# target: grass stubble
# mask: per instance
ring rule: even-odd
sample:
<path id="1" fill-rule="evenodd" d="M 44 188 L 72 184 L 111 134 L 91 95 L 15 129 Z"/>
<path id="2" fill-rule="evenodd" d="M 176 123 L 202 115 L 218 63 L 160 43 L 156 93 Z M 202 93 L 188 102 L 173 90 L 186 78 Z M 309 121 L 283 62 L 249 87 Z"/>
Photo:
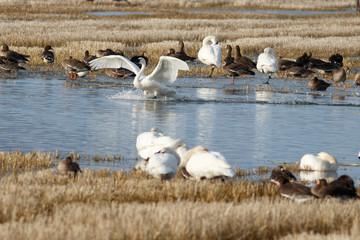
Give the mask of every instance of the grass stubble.
<path id="1" fill-rule="evenodd" d="M 0 208 L 0 239 L 229 239 L 356 239 L 360 232 L 360 201 L 342 201 L 331 199 L 300 204 L 275 197 L 274 187 L 267 181 L 254 182 L 238 180 L 224 182 L 212 181 L 185 181 L 178 176 L 169 182 L 155 180 L 143 173 L 135 171 L 128 172 L 120 170 L 111 172 L 107 169 L 95 170 L 85 169 L 74 182 L 71 177 L 59 174 L 54 168 L 59 158 L 58 153 L 45 153 L 41 152 L 23 153 L 17 151 L 12 153 L 0 152 L 1 189 Z M 240 44 L 243 54 L 255 58 L 267 46 L 274 47 L 279 56 L 294 58 L 306 51 L 312 51 L 314 57 L 325 58 L 338 51 L 345 57 L 344 64 L 357 69 L 360 65 L 360 60 L 351 58 L 359 56 L 360 17 L 354 14 L 344 14 L 338 16 L 280 16 L 275 15 L 210 13 L 198 14 L 172 10 L 173 1 L 132 1 L 132 6 L 121 5 L 122 11 L 155 11 L 159 13 L 151 16 L 109 17 L 97 17 L 84 14 L 85 11 L 119 10 L 118 6 L 111 5 L 106 1 L 97 1 L 95 5 L 84 5 L 82 1 L 54 1 L 18 0 L 12 1 L 2 0 L 0 4 L 0 43 L 6 42 L 12 49 L 32 56 L 30 69 L 42 68 L 40 55 L 47 43 L 54 47 L 56 56 L 55 68 L 60 69 L 60 62 L 70 56 L 81 59 L 86 49 L 93 54 L 95 50 L 108 48 L 124 50 L 127 57 L 145 49 L 150 57 L 151 71 L 160 56 L 181 39 L 185 40 L 185 49 L 188 54 L 195 57 L 205 35 L 216 34 L 223 46 Z M 291 9 L 296 10 L 345 10 L 353 6 L 354 1 L 306 1 L 229 1 L 207 1 L 177 1 L 175 6 L 187 9 L 207 9 L 211 7 L 234 7 Z M 185 74 L 199 76 L 209 73 L 207 67 L 200 65 Z M 121 156 L 93 156 L 94 161 L 121 160 Z M 266 168 L 253 169 L 254 174 L 267 174 L 270 170 Z M 237 176 L 247 176 L 253 173 L 238 169 Z M 215 69 L 215 76 L 222 75 L 222 69 Z"/>
<path id="2" fill-rule="evenodd" d="M 205 181 L 187 181 L 178 176 L 170 181 L 162 181 L 154 179 L 143 172 L 122 170 L 112 171 L 105 169 L 96 170 L 86 169 L 75 180 L 67 174 L 60 174 L 54 168 L 59 160 L 56 153 L 51 153 L 36 151 L 29 153 L 13 152 L 0 152 L 1 173 L 0 186 L 0 239 L 152 239 L 279 239 L 283 237 L 290 239 L 319 239 L 327 237 L 334 239 L 355 239 L 359 236 L 360 218 L 360 201 L 353 200 L 343 201 L 331 199 L 321 201 L 317 200 L 302 204 L 278 198 L 275 194 L 274 186 L 267 180 L 256 183 L 237 179 L 223 182 L 213 180 Z M 252 171 L 257 174 L 269 174 L 270 168 L 262 167 Z M 252 174 L 246 171 L 237 170 L 238 176 Z M 286 166 L 286 168 L 297 170 L 295 166 Z"/>

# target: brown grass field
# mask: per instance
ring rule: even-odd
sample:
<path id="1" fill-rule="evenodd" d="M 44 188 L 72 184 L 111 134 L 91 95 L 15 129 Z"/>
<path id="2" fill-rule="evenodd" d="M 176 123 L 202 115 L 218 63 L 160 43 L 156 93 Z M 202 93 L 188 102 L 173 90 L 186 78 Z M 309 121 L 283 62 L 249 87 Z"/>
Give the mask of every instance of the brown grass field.
<path id="1" fill-rule="evenodd" d="M 241 176 L 252 174 L 248 171 L 237 170 L 238 179 L 223 182 L 212 180 L 198 182 L 186 180 L 177 175 L 172 181 L 157 180 L 146 174 L 135 170 L 128 172 L 121 170 L 111 172 L 107 169 L 96 170 L 84 169 L 75 179 L 70 175 L 60 173 L 54 168 L 60 159 L 57 153 L 42 152 L 22 153 L 14 150 L 14 152 L 0 152 L 0 182 L 0 239 L 178 239 L 283 239 L 346 239 L 357 239 L 360 225 L 360 201 L 330 199 L 313 201 L 301 204 L 277 197 L 273 186 L 268 179 L 261 179 L 257 183 L 241 180 Z M 269 168 L 260 168 L 252 172 L 259 175 L 269 173 Z M 298 170 L 296 166 L 287 166 L 294 171 Z"/>
<path id="2" fill-rule="evenodd" d="M 71 176 L 59 174 L 54 168 L 60 159 L 57 153 L 47 153 L 35 151 L 31 153 L 11 152 L 0 152 L 0 239 L 358 239 L 360 232 L 360 201 L 342 201 L 334 199 L 312 201 L 301 204 L 281 199 L 275 195 L 275 189 L 267 179 L 256 182 L 241 180 L 241 176 L 253 173 L 237 169 L 238 179 L 226 182 L 210 181 L 186 181 L 178 177 L 170 181 L 159 181 L 139 172 L 114 171 L 85 169 L 74 181 Z M 196 0 L 184 1 L 156 0 L 152 1 L 130 0 L 130 5 L 123 2 L 110 5 L 110 0 L 96 0 L 93 5 L 74 0 L 0 0 L 0 43 L 7 43 L 11 49 L 33 56 L 26 69 L 46 69 L 39 56 L 45 45 L 50 44 L 55 50 L 55 69 L 61 70 L 61 61 L 71 56 L 81 59 L 87 49 L 93 54 L 96 50 L 105 48 L 120 49 L 129 57 L 143 50 L 147 51 L 153 68 L 159 57 L 171 47 L 176 48 L 177 41 L 181 39 L 185 41 L 185 51 L 191 56 L 196 56 L 204 37 L 211 34 L 218 36 L 221 46 L 239 44 L 243 54 L 255 58 L 268 46 L 272 46 L 280 57 L 294 58 L 306 51 L 311 51 L 314 57 L 326 59 L 333 53 L 341 53 L 345 58 L 344 63 L 351 68 L 352 74 L 358 71 L 360 60 L 352 58 L 360 56 L 360 15 L 355 13 L 353 0 L 338 1 L 282 0 L 236 0 L 232 1 Z M 287 16 L 282 15 L 243 13 L 190 13 L 189 9 L 207 10 L 215 7 L 260 9 L 271 9 L 337 11 L 352 9 L 353 12 L 335 15 Z M 87 11 L 120 11 L 154 12 L 153 15 L 114 16 L 110 17 L 87 15 Z M 201 76 L 208 73 L 208 67 L 200 65 L 184 75 Z M 257 174 L 267 174 L 271 169 L 263 168 L 253 171 Z M 112 159 L 111 156 L 94 156 L 93 160 Z M 223 76 L 222 69 L 216 69 L 214 75 Z M 115 155 L 114 159 L 121 161 L 121 157 Z"/>

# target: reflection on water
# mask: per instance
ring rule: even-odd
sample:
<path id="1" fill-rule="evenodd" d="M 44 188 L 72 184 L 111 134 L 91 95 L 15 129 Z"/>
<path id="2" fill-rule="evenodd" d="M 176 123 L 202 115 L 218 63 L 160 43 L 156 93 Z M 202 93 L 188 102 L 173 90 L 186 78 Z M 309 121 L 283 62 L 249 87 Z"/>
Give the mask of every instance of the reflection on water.
<path id="1" fill-rule="evenodd" d="M 304 181 L 315 182 L 315 180 L 321 179 L 325 179 L 329 182 L 330 182 L 334 180 L 338 177 L 338 175 L 336 171 L 300 171 L 300 179 Z"/>
<path id="2" fill-rule="evenodd" d="M 197 80 L 184 78 L 181 83 L 182 87 L 176 88 L 180 98 L 151 100 L 144 98 L 143 93 L 128 85 L 120 89 L 114 89 L 87 87 L 86 80 L 77 87 L 67 87 L 66 81 L 55 79 L 26 79 L 4 80 L 0 82 L 0 151 L 20 150 L 26 152 L 34 150 L 53 151 L 58 150 L 63 156 L 74 150 L 89 155 L 119 155 L 128 159 L 109 166 L 114 169 L 119 168 L 131 169 L 136 162 L 131 160 L 137 155 L 135 144 L 137 135 L 155 126 L 171 137 L 185 140 L 189 148 L 202 144 L 211 150 L 221 152 L 233 166 L 243 169 L 252 169 L 261 166 L 275 167 L 280 164 L 298 162 L 304 154 L 326 151 L 335 156 L 340 163 L 358 163 L 357 155 L 359 150 L 357 131 L 360 105 L 358 97 L 352 96 L 352 92 L 357 92 L 356 88 L 347 91 L 345 99 L 335 99 L 340 102 L 333 103 L 336 90 L 315 96 L 306 92 L 299 94 L 305 88 L 306 81 L 297 83 L 296 94 L 286 94 L 277 92 L 257 91 L 226 90 L 228 79 L 219 79 L 211 85 L 217 84 L 215 88 L 203 88 L 204 81 L 196 88 Z M 337 175 L 347 174 L 359 180 L 360 167 L 339 167 Z M 273 89 L 281 89 L 281 81 L 274 81 Z M 100 168 L 105 166 L 98 163 L 92 163 L 91 168 Z M 83 167 L 90 167 L 88 162 L 80 162 Z M 339 95 L 343 95 L 344 91 L 339 91 Z M 188 82 L 191 87 L 185 87 Z"/>

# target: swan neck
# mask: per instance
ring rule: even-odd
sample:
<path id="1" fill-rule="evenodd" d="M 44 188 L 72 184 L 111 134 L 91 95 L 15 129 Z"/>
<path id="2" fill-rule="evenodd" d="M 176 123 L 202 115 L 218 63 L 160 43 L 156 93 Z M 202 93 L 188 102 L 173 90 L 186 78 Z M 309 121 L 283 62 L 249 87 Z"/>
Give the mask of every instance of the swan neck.
<path id="1" fill-rule="evenodd" d="M 140 70 L 136 75 L 134 79 L 134 84 L 135 86 L 139 84 L 140 84 L 141 80 L 140 78 L 141 76 L 144 72 L 146 67 L 145 64 L 141 64 L 141 68 Z"/>

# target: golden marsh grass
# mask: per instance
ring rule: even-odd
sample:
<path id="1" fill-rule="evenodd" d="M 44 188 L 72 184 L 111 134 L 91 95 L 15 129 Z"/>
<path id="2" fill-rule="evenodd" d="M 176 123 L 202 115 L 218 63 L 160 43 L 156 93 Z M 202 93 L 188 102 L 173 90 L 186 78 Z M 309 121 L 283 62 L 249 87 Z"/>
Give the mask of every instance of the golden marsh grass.
<path id="1" fill-rule="evenodd" d="M 0 201 L 0 239 L 62 239 L 66 238 L 91 239 L 277 239 L 282 237 L 304 239 L 310 236 L 335 236 L 341 238 L 355 239 L 359 233 L 360 221 L 360 202 L 355 200 L 343 201 L 333 199 L 317 200 L 302 204 L 278 198 L 275 194 L 275 188 L 268 180 L 255 183 L 250 181 L 230 180 L 223 182 L 213 180 L 205 181 L 188 181 L 178 177 L 170 181 L 163 181 L 155 179 L 142 172 L 104 169 L 96 171 L 85 169 L 75 179 L 65 174 L 61 174 L 50 165 L 44 169 L 34 170 L 30 167 L 16 174 L 4 174 L 0 180 L 0 190 L 2 194 Z M 6 163 L 12 165 L 17 161 L 22 162 L 24 157 L 33 156 L 34 160 L 27 162 L 29 166 L 38 166 L 36 159 L 41 160 L 47 157 L 52 161 L 55 154 L 38 152 L 26 153 L 12 152 L 14 153 L 1 153 L 1 163 L 9 157 L 13 160 Z M 270 172 L 270 168 L 258 168 L 253 171 L 257 174 L 266 174 Z"/>
<path id="2" fill-rule="evenodd" d="M 62 1 L 62 5 L 55 1 L 25 1 L 16 1 L 23 4 L 19 6 L 10 1 L 1 1 L 0 42 L 6 42 L 12 49 L 32 56 L 30 68 L 36 68 L 43 64 L 40 59 L 40 55 L 45 45 L 50 44 L 55 49 L 56 61 L 56 68 L 61 69 L 60 65 L 61 61 L 71 56 L 82 59 L 86 50 L 93 54 L 96 50 L 105 48 L 122 49 L 129 58 L 145 49 L 148 53 L 151 65 L 149 73 L 157 63 L 159 56 L 167 52 L 169 48 L 176 48 L 177 40 L 182 39 L 185 43 L 185 51 L 191 56 L 196 57 L 202 43 L 202 39 L 209 34 L 217 35 L 221 45 L 240 45 L 243 54 L 255 59 L 268 45 L 276 49 L 277 55 L 290 58 L 299 57 L 304 51 L 311 51 L 314 57 L 326 59 L 332 54 L 339 52 L 345 57 L 345 63 L 350 63 L 352 68 L 359 68 L 360 62 L 348 60 L 360 54 L 358 43 L 360 39 L 359 17 L 355 14 L 330 15 L 290 16 L 262 14 L 212 13 L 192 13 L 188 11 L 177 11 L 169 7 L 173 1 L 153 1 L 147 2 L 135 1 L 130 5 L 122 5 L 121 9 L 111 5 L 106 1 L 99 1 L 94 5 L 89 6 L 80 1 Z M 309 4 L 309 1 L 251 1 L 212 1 L 180 1 L 175 4 L 184 9 L 189 8 L 206 9 L 213 6 L 220 7 L 274 8 L 275 4 L 278 8 L 319 10 L 343 10 L 354 6 L 354 1 L 318 1 L 314 4 Z M 142 15 L 124 16 L 92 16 L 84 13 L 88 11 L 151 11 L 159 14 L 147 16 Z M 180 74 L 202 76 L 209 73 L 209 68 L 200 64 L 195 68 L 191 68 L 190 72 Z M 223 75 L 222 69 L 215 69 L 215 76 Z"/>

